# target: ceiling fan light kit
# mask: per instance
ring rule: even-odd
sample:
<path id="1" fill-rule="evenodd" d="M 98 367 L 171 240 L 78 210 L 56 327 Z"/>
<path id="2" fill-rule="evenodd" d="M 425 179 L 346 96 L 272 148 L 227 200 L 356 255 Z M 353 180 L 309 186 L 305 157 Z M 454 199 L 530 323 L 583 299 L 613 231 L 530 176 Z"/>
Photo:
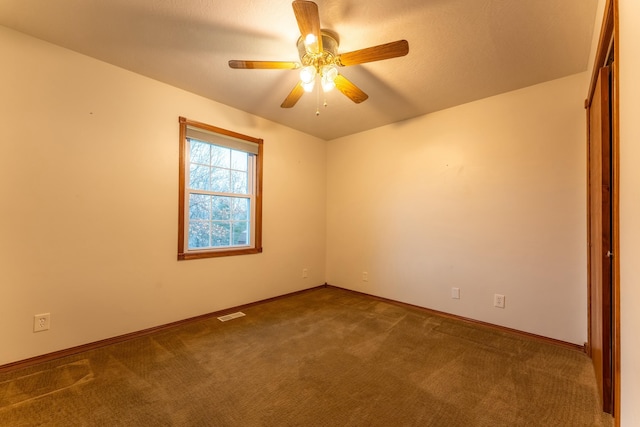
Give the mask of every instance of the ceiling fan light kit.
<path id="1" fill-rule="evenodd" d="M 325 31 L 321 30 L 322 51 L 318 50 L 319 46 L 317 37 L 313 34 L 309 34 L 298 39 L 297 46 L 301 63 L 303 67 L 300 72 L 300 76 L 305 92 L 312 92 L 315 86 L 316 76 L 320 79 L 321 85 L 324 92 L 332 90 L 335 86 L 334 80 L 338 74 L 337 65 L 337 53 L 338 43 L 335 38 Z"/>
<path id="2" fill-rule="evenodd" d="M 300 80 L 281 104 L 281 108 L 290 108 L 294 106 L 304 93 L 313 91 L 318 79 L 324 93 L 336 88 L 355 103 L 361 103 L 369 96 L 338 72 L 338 67 L 355 65 L 403 56 L 407 54 L 409 49 L 407 40 L 402 40 L 345 53 L 338 55 L 338 38 L 329 31 L 320 29 L 318 6 L 313 1 L 295 0 L 292 4 L 296 19 L 301 35 L 297 42 L 300 63 L 285 61 L 259 61 L 229 60 L 229 67 L 236 69 L 300 69 Z"/>

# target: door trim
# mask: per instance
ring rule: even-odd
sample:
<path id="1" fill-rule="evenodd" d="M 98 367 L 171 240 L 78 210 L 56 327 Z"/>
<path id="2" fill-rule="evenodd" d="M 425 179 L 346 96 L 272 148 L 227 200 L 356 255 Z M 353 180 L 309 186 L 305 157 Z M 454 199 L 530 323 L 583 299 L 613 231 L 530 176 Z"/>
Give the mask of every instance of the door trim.
<path id="1" fill-rule="evenodd" d="M 611 124 L 612 200 L 612 239 L 611 246 L 614 254 L 612 265 L 612 328 L 611 335 L 612 339 L 611 348 L 613 386 L 612 390 L 613 408 L 612 414 L 614 418 L 615 426 L 620 427 L 620 397 L 621 393 L 620 348 L 620 252 L 619 191 L 620 169 L 619 156 L 619 73 L 617 64 L 620 64 L 619 51 L 615 45 L 615 41 L 619 39 L 619 21 L 618 0 L 607 0 L 605 7 L 598 45 L 595 58 L 591 80 L 584 108 L 589 109 L 595 90 L 599 69 L 606 65 L 613 49 L 613 55 L 611 93 Z M 590 255 L 588 255 L 587 268 L 588 295 L 591 295 L 590 264 Z M 588 338 L 591 334 L 590 327 L 591 300 L 588 304 Z M 589 196 L 587 196 L 587 225 L 590 221 Z M 585 347 L 590 355 L 591 344 L 588 340 Z"/>

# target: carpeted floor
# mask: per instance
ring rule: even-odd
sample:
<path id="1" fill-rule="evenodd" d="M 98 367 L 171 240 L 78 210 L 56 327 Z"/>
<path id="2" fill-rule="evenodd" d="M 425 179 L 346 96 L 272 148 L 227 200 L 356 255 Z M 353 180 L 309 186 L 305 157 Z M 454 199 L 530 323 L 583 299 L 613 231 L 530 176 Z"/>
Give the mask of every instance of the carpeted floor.
<path id="1" fill-rule="evenodd" d="M 456 426 L 608 426 L 611 420 L 599 411 L 595 380 L 590 360 L 578 351 L 388 303 L 328 286 L 244 309 L 246 316 L 223 323 L 214 318 L 185 325 L 151 335 L 9 373 L 0 374 L 0 426 Z"/>

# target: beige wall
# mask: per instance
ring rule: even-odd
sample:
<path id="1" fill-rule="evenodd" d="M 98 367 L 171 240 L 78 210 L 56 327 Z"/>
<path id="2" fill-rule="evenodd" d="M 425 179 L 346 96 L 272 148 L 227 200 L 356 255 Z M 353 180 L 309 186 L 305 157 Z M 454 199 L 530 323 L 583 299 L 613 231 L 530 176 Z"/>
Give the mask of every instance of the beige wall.
<path id="1" fill-rule="evenodd" d="M 625 427 L 640 426 L 640 346 L 640 268 L 640 78 L 640 3 L 636 0 L 618 0 L 620 17 L 619 22 L 619 41 L 616 45 L 620 55 L 619 73 L 620 81 L 620 222 L 620 255 L 621 273 L 620 281 L 621 297 L 621 399 L 621 425 Z"/>
<path id="2" fill-rule="evenodd" d="M 0 27 L 2 62 L 0 69 L 0 197 L 2 201 L 0 216 L 0 365 L 34 356 L 322 284 L 325 280 L 325 145 L 323 141 L 118 68 Z M 179 115 L 264 139 L 264 254 L 177 262 L 178 122 Z M 51 312 L 51 331 L 32 333 L 33 315 Z M 310 278 L 301 279 L 302 267 L 309 268 Z"/>
<path id="3" fill-rule="evenodd" d="M 583 73 L 329 142 L 327 158 L 327 282 L 336 285 L 582 345 L 586 339 L 586 323 L 585 116 L 583 102 L 589 75 Z M 493 294 L 506 294 L 506 309 L 493 308 Z M 450 288 L 460 287 L 461 300 L 451 299 Z M 368 271 L 369 281 L 362 281 L 362 271 Z"/>

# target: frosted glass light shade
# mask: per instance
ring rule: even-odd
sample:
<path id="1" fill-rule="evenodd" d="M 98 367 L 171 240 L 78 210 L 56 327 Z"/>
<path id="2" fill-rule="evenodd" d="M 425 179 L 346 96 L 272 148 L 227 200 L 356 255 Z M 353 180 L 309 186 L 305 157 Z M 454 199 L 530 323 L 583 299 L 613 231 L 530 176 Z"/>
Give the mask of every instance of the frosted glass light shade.
<path id="1" fill-rule="evenodd" d="M 316 70 L 314 66 L 306 66 L 301 69 L 300 74 L 300 80 L 301 80 L 303 84 L 307 84 L 312 83 L 315 79 L 316 74 Z"/>
<path id="2" fill-rule="evenodd" d="M 321 82 L 324 92 L 327 92 L 331 90 L 336 86 L 334 81 L 338 74 L 337 66 L 333 65 L 326 65 L 322 67 L 321 74 L 322 75 Z"/>
<path id="3" fill-rule="evenodd" d="M 302 82 L 302 86 L 305 92 L 312 92 L 314 87 L 315 81 L 315 80 L 310 81 L 312 82 L 306 83 Z"/>

